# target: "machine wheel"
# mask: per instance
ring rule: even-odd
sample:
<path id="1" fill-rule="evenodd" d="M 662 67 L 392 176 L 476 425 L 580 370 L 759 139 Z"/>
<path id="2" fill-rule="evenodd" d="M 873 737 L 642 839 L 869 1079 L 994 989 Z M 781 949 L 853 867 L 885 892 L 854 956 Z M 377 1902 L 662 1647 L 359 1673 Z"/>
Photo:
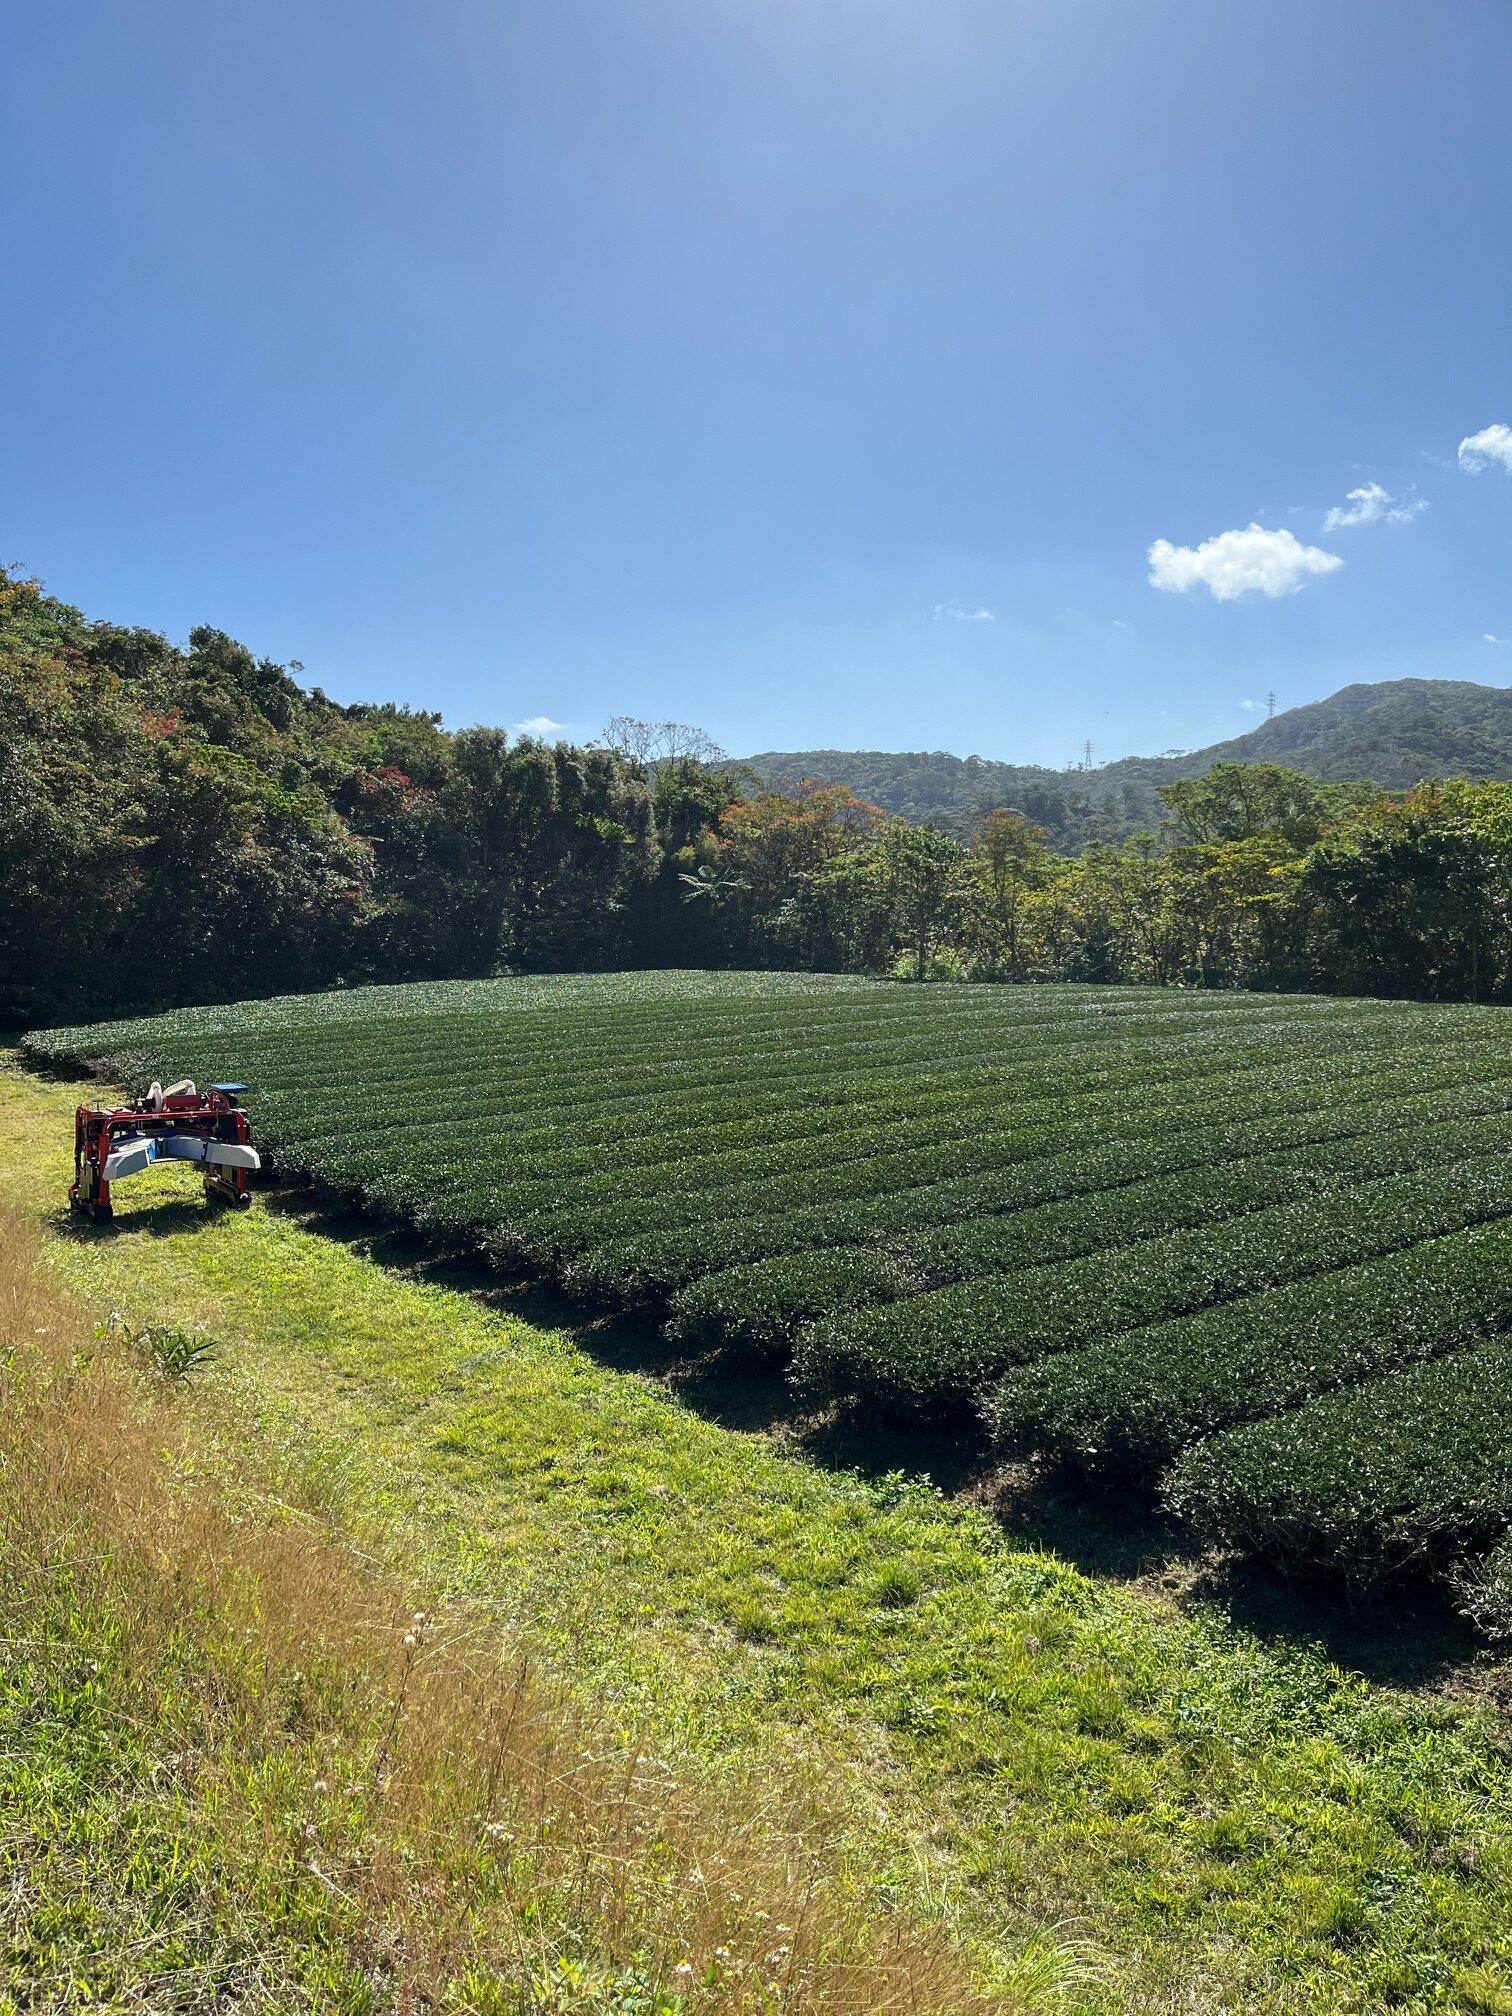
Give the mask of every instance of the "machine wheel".
<path id="1" fill-rule="evenodd" d="M 234 1208 L 239 1211 L 249 1210 L 251 1205 L 251 1197 L 249 1192 L 238 1192 L 235 1197 Z"/>

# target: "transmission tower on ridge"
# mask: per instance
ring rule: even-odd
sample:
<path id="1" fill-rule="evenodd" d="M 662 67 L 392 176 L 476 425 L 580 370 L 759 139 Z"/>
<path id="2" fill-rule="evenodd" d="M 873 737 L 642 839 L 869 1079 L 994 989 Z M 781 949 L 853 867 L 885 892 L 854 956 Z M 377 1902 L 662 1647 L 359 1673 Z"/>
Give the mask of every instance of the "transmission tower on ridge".
<path id="1" fill-rule="evenodd" d="M 1273 690 L 1267 693 L 1266 699 L 1267 707 L 1267 718 L 1270 719 L 1274 716 L 1276 701 L 1276 696 Z"/>

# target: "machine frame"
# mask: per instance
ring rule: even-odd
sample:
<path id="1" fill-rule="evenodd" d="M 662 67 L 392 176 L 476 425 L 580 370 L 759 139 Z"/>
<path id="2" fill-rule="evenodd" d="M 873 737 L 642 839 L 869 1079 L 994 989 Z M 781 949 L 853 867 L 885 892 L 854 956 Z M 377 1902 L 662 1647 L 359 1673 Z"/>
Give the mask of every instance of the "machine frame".
<path id="1" fill-rule="evenodd" d="M 189 1080 L 164 1090 L 156 1083 L 145 1097 L 117 1107 L 79 1105 L 75 1121 L 74 1180 L 68 1192 L 70 1213 L 106 1223 L 113 1217 L 112 1184 L 165 1159 L 203 1164 L 206 1200 L 243 1210 L 250 1206 L 250 1173 L 261 1167 L 247 1115 L 238 1102 L 247 1087 L 239 1083 L 219 1083 L 200 1093 Z"/>

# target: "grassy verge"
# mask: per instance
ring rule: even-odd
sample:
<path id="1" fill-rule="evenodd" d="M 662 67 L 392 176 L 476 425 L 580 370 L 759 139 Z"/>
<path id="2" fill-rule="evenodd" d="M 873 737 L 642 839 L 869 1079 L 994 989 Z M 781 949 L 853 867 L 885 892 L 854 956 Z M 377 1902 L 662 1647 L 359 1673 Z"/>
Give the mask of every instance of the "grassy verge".
<path id="1" fill-rule="evenodd" d="M 774 2011 L 987 2010 L 937 1925 L 865 1909 L 794 1788 L 771 1778 L 688 1779 L 543 1677 L 476 1604 L 414 1612 L 406 1588 L 319 1523 L 293 1515 L 220 1457 L 206 1472 L 206 1419 L 175 1383 L 201 1346 L 186 1331 L 91 1325 L 15 1209 L 0 1204 L 0 1601 L 9 1624 L 0 1671 L 0 1850 L 9 1937 L 0 1953 L 0 2006 L 12 2010 L 104 2008 L 503 2012 L 593 2010 L 608 2016 L 767 2016 Z"/>
<path id="2" fill-rule="evenodd" d="M 867 1908 L 896 1898 L 948 1918 L 977 1945 L 998 1989 L 1051 2006 L 1103 2011 L 1512 2011 L 1512 1797 L 1501 1733 L 1486 1713 L 1368 1687 L 1309 1652 L 1284 1650 L 1004 1542 L 987 1515 L 898 1481 L 877 1487 L 813 1468 L 692 1414 L 652 1383 L 596 1365 L 574 1345 L 438 1287 L 400 1279 L 272 1209 L 206 1218 L 178 1169 L 123 1186 L 113 1234 L 54 1242 L 62 1272 L 102 1307 L 204 1329 L 222 1342 L 204 1401 L 227 1456 L 248 1454 L 293 1498 L 317 1493 L 429 1584 L 501 1617 L 583 1695 L 614 1702 L 619 1730 L 651 1729 L 662 1754 L 751 1782 L 814 1778 L 837 1862 L 864 1875 Z M 74 1089 L 9 1075 L 0 1102 L 0 1181 L 17 1207 L 54 1221 L 64 1186 Z"/>

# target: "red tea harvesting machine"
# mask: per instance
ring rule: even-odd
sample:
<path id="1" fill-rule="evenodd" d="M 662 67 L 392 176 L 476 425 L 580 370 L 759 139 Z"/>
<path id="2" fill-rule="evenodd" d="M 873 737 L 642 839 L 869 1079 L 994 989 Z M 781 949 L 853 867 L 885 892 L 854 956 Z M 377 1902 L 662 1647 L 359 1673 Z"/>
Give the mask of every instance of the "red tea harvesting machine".
<path id="1" fill-rule="evenodd" d="M 161 1159 L 203 1164 L 205 1198 L 242 1210 L 250 1206 L 249 1175 L 261 1165 L 239 1097 L 248 1088 L 238 1083 L 215 1084 L 202 1093 L 187 1079 L 166 1089 L 155 1082 L 146 1096 L 120 1108 L 78 1106 L 76 1110 L 75 1177 L 69 1191 L 69 1211 L 103 1223 L 112 1219 L 111 1187 L 114 1182 L 139 1173 Z"/>

